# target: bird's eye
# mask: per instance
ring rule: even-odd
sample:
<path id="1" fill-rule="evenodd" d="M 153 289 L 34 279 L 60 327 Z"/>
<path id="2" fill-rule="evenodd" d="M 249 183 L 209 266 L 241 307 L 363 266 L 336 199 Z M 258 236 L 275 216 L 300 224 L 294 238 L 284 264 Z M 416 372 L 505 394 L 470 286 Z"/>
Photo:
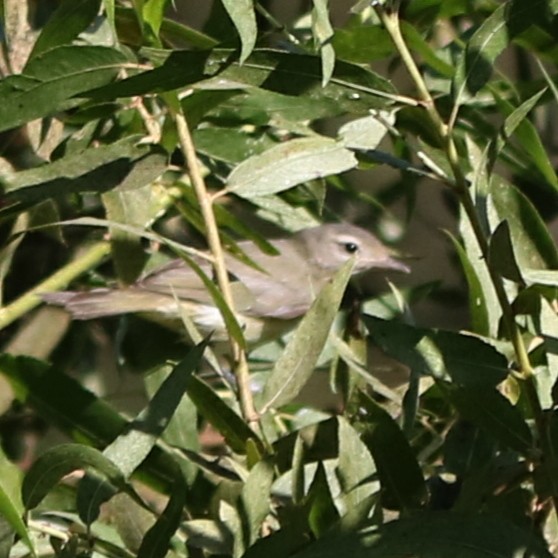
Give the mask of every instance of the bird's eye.
<path id="1" fill-rule="evenodd" d="M 344 247 L 347 252 L 351 254 L 353 254 L 357 252 L 359 248 L 357 244 L 353 242 L 346 242 L 345 244 L 344 242 Z"/>

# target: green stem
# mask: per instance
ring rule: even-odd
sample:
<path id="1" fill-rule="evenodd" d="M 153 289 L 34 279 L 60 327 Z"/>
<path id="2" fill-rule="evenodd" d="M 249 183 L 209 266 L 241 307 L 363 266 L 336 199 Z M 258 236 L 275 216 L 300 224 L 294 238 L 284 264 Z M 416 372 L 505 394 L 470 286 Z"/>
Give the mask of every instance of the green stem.
<path id="1" fill-rule="evenodd" d="M 43 293 L 56 291 L 66 287 L 71 281 L 80 275 L 99 264 L 110 252 L 110 244 L 104 241 L 95 244 L 89 248 L 85 254 L 81 255 L 32 289 L 8 305 L 0 309 L 0 330 L 6 327 L 40 304 L 42 300 L 40 296 Z"/>

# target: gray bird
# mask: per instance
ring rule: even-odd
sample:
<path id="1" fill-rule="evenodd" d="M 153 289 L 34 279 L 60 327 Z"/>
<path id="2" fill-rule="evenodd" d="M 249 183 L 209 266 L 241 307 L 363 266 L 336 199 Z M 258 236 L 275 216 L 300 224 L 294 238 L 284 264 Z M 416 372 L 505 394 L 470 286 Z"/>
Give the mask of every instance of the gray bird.
<path id="1" fill-rule="evenodd" d="M 358 227 L 347 224 L 326 224 L 300 231 L 287 238 L 272 240 L 271 244 L 278 250 L 278 255 L 266 255 L 251 241 L 238 242 L 238 246 L 261 270 L 244 263 L 230 255 L 226 257 L 237 318 L 248 343 L 254 346 L 282 335 L 294 326 L 299 318 L 307 312 L 320 290 L 349 259 L 355 259 L 353 275 L 370 270 L 393 270 L 408 272 L 409 268 L 391 255 L 389 250 L 372 234 Z M 127 288 L 104 288 L 81 292 L 68 291 L 43 294 L 45 302 L 65 307 L 76 319 L 84 320 L 128 313 L 138 313 L 165 325 L 181 327 L 181 312 L 186 312 L 201 333 L 205 335 L 212 333 L 214 342 L 226 341 L 227 331 L 220 313 L 200 278 L 183 260 L 177 259 L 149 273 Z M 205 273 L 211 276 L 212 270 L 208 261 L 197 261 Z"/>

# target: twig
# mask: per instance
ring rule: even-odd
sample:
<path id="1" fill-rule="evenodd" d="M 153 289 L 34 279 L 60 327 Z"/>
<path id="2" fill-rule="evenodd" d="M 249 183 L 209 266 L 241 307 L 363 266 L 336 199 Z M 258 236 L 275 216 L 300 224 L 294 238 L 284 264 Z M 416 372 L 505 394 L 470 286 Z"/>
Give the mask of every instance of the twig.
<path id="1" fill-rule="evenodd" d="M 172 111 L 175 121 L 180 145 L 187 163 L 191 180 L 204 220 L 209 248 L 214 258 L 213 265 L 218 285 L 225 301 L 234 315 L 235 308 L 222 246 L 213 208 L 212 197 L 207 190 L 185 115 L 179 110 Z M 251 391 L 248 365 L 245 351 L 237 341 L 230 335 L 230 344 L 235 363 L 235 373 L 238 390 L 241 411 L 244 418 L 254 430 L 258 429 L 259 417 L 255 408 Z"/>
<path id="2" fill-rule="evenodd" d="M 0 309 L 0 330 L 6 327 L 40 304 L 42 301 L 40 297 L 41 293 L 56 291 L 67 286 L 71 281 L 83 273 L 99 264 L 110 252 L 110 244 L 104 241 L 95 244 L 88 249 L 86 253 L 80 256 L 59 270 L 35 287 L 5 307 Z"/>

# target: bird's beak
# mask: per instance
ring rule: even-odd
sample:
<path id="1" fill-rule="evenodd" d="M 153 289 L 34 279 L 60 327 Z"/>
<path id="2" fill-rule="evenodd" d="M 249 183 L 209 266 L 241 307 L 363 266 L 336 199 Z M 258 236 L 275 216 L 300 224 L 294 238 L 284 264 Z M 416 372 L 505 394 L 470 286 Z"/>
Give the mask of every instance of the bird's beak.
<path id="1" fill-rule="evenodd" d="M 375 267 L 380 269 L 400 271 L 406 273 L 410 273 L 411 270 L 409 266 L 398 260 L 390 256 L 376 263 Z"/>

